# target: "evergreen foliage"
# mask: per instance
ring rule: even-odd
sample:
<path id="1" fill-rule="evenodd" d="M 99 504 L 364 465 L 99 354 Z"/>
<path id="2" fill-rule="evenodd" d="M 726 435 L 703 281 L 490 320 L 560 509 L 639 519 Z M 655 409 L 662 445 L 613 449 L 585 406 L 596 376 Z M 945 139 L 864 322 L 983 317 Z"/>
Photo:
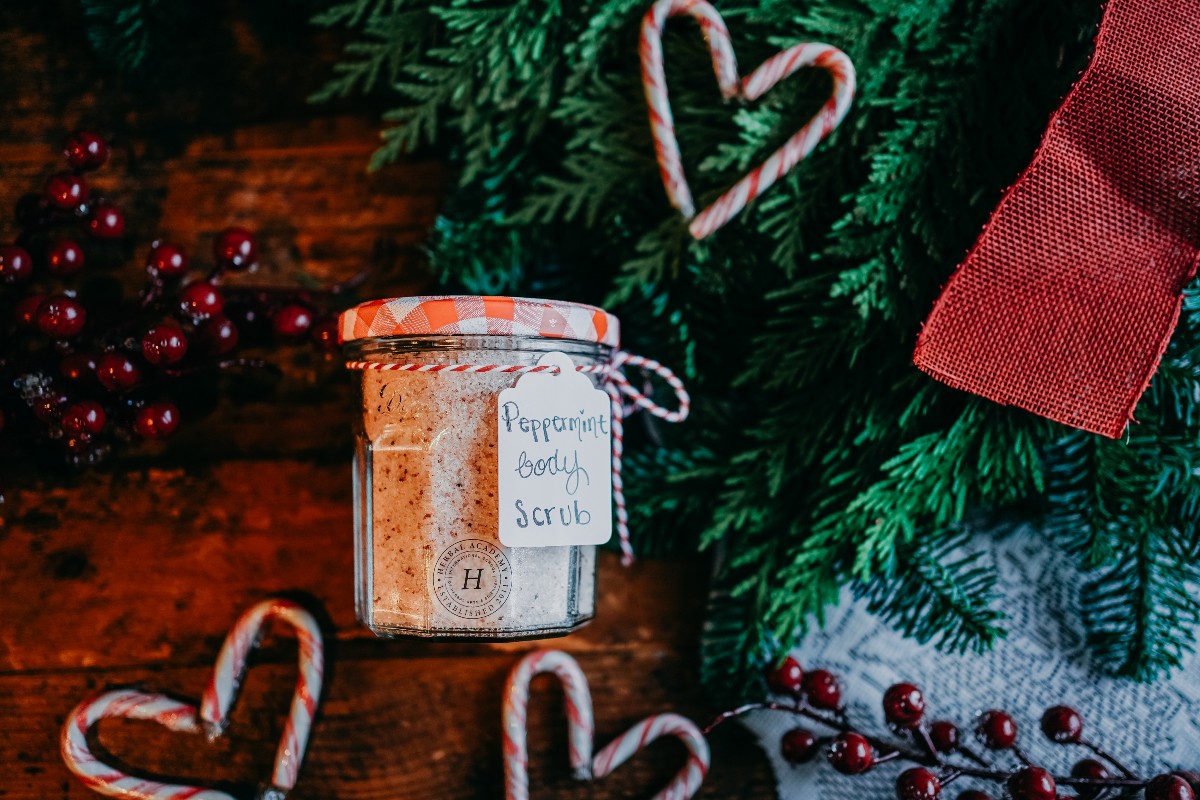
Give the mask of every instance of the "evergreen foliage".
<path id="1" fill-rule="evenodd" d="M 354 32 L 319 101 L 368 91 L 396 98 L 374 167 L 428 147 L 455 166 L 457 179 L 430 239 L 430 262 L 449 290 L 553 296 L 605 304 L 623 319 L 627 349 L 660 359 L 679 370 L 696 400 L 693 417 L 679 427 L 633 420 L 626 469 L 635 543 L 642 552 L 699 547 L 718 553 L 704 655 L 704 672 L 713 687 L 741 691 L 759 666 L 804 633 L 848 587 L 908 634 L 953 650 L 983 649 L 1004 633 L 1004 616 L 992 603 L 996 576 L 962 523 L 980 511 L 1039 518 L 1047 533 L 1077 556 L 1089 579 L 1081 595 L 1096 656 L 1118 673 L 1149 679 L 1176 666 L 1192 645 L 1200 605 L 1190 588 L 1200 577 L 1200 382 L 1200 294 L 1189 293 L 1179 330 L 1124 442 L 1106 440 L 965 395 L 920 374 L 910 363 L 918 326 L 1007 186 L 1028 162 L 1049 117 L 1086 61 L 1100 12 L 1097 0 L 809 0 L 728 0 L 719 3 L 744 69 L 795 41 L 826 41 L 845 49 L 859 69 L 859 97 L 842 127 L 799 167 L 715 236 L 696 243 L 666 201 L 655 164 L 637 61 L 638 25 L 651 0 L 340 0 L 315 16 L 315 24 Z M 691 20 L 672 20 L 664 37 L 667 77 L 687 171 L 701 207 L 790 135 L 823 102 L 829 79 L 817 71 L 801 72 L 754 105 L 722 105 L 700 34 Z M 153 5 L 153 0 L 82 0 L 128 6 Z"/>
<path id="2" fill-rule="evenodd" d="M 750 0 L 721 2 L 741 64 L 752 66 L 779 48 L 804 39 L 830 42 L 848 51 L 859 71 L 859 98 L 844 125 L 811 158 L 710 240 L 693 242 L 665 199 L 654 160 L 636 57 L 637 27 L 649 1 L 457 0 L 357 0 L 338 5 L 317 21 L 361 32 L 323 96 L 379 88 L 398 97 L 375 166 L 433 144 L 457 167 L 457 184 L 431 241 L 431 261 L 448 286 L 469 291 L 546 293 L 608 304 L 625 320 L 628 346 L 681 368 L 697 400 L 695 416 L 677 431 L 655 426 L 630 451 L 628 485 L 638 544 L 714 548 L 721 554 L 706 631 L 705 674 L 713 686 L 742 688 L 760 665 L 805 632 L 848 587 L 907 634 L 949 649 L 983 649 L 1004 633 L 1004 615 L 992 604 L 996 574 L 973 547 L 963 519 L 982 510 L 1028 515 L 1045 508 L 1045 530 L 1078 556 L 1089 577 L 1081 599 L 1096 656 L 1117 672 L 1148 679 L 1176 665 L 1192 644 L 1200 606 L 1188 589 L 1198 576 L 1198 324 L 1186 319 L 1126 441 L 1108 441 L 955 392 L 922 375 L 910 364 L 915 332 L 1007 185 L 1029 160 L 1048 118 L 1086 61 L 1101 8 L 1094 0 L 878 0 Z M 701 203 L 713 198 L 802 124 L 829 88 L 821 73 L 802 73 L 749 107 L 721 105 L 699 32 L 691 21 L 675 20 L 663 41 L 683 158 Z"/>

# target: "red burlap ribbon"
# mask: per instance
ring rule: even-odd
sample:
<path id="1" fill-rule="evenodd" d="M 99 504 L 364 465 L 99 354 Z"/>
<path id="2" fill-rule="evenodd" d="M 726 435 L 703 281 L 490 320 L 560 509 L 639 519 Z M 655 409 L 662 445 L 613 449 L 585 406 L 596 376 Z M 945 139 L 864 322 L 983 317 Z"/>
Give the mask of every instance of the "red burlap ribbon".
<path id="1" fill-rule="evenodd" d="M 917 366 L 941 381 L 1001 403 L 1014 405 L 1069 425 L 1115 438 L 1121 435 L 1162 356 L 1179 315 L 1182 288 L 1195 273 L 1200 245 L 1200 0 L 1109 0 L 1090 65 L 1053 117 L 1031 164 L 1007 192 L 965 261 L 949 281 L 920 334 L 914 357 Z"/>

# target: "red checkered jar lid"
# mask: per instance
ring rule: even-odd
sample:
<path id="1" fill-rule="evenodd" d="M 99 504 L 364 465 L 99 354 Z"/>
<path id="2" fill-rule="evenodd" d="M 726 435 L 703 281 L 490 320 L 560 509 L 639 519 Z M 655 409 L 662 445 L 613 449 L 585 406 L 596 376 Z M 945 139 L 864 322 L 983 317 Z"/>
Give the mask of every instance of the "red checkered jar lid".
<path id="1" fill-rule="evenodd" d="M 535 336 L 593 342 L 615 347 L 619 345 L 619 322 L 616 317 L 594 306 L 562 301 L 495 296 L 412 296 L 366 302 L 343 312 L 340 318 L 339 337 L 342 342 L 358 339 L 428 335 L 480 335 Z"/>

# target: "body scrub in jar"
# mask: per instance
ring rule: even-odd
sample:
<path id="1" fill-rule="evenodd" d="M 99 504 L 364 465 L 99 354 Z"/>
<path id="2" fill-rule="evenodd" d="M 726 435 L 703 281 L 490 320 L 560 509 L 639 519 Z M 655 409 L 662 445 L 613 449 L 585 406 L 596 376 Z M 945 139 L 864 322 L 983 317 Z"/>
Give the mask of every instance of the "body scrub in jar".
<path id="1" fill-rule="evenodd" d="M 598 308 L 571 303 L 517 298 L 457 296 L 400 298 L 365 303 L 342 314 L 340 332 L 349 366 L 361 371 L 361 420 L 357 427 L 354 466 L 356 606 L 358 618 L 378 635 L 503 640 L 564 635 L 590 621 L 595 611 L 596 545 L 611 535 L 610 405 L 600 383 L 620 337 L 617 319 Z"/>

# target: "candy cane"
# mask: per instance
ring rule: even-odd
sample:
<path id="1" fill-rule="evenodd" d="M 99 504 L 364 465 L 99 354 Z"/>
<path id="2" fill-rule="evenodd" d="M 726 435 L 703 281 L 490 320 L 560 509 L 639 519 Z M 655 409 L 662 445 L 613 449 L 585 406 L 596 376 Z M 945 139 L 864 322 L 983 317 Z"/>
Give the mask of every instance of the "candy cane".
<path id="1" fill-rule="evenodd" d="M 754 100 L 778 82 L 802 67 L 813 66 L 827 70 L 833 78 L 832 95 L 817 113 L 764 162 L 745 176 L 693 219 L 688 228 L 695 240 L 703 239 L 728 222 L 750 202 L 767 189 L 813 151 L 819 142 L 836 129 L 849 110 L 854 95 L 856 78 L 852 62 L 843 52 L 829 45 L 817 43 L 802 43 L 794 46 L 770 58 L 742 82 L 743 96 L 748 100 Z"/>
<path id="2" fill-rule="evenodd" d="M 202 733 L 203 728 L 195 707 L 162 695 L 131 689 L 119 689 L 99 693 L 81 703 L 68 717 L 61 735 L 61 753 L 67 767 L 85 786 L 102 795 L 140 800 L 235 800 L 229 794 L 215 790 L 198 790 L 194 787 L 166 783 L 127 775 L 97 759 L 92 753 L 86 737 L 89 729 L 103 719 L 122 718 L 154 721 L 172 731 L 184 733 Z"/>
<path id="3" fill-rule="evenodd" d="M 690 397 L 681 380 L 667 367 L 652 359 L 618 351 L 609 364 L 575 366 L 578 372 L 605 373 L 604 388 L 611 398 L 612 463 L 612 480 L 616 527 L 624 566 L 630 566 L 635 559 L 631 541 L 622 477 L 623 437 L 623 418 L 634 409 L 642 409 L 667 422 L 676 423 L 686 419 L 690 411 Z M 392 371 L 477 373 L 496 372 L 520 374 L 542 372 L 558 373 L 559 367 L 550 365 L 461 364 L 453 365 L 355 361 L 345 362 L 346 368 L 360 370 L 366 369 Z M 635 389 L 622 370 L 625 365 L 656 373 L 673 389 L 678 403 L 677 409 L 672 411 L 658 405 L 646 394 Z M 629 397 L 634 403 L 629 409 L 623 404 L 622 396 Z"/>
<path id="4" fill-rule="evenodd" d="M 577 779 L 590 779 L 594 728 L 591 697 L 586 678 L 575 660 L 561 651 L 536 651 L 521 659 L 511 671 L 506 684 L 502 714 L 506 796 L 510 800 L 528 800 L 527 714 L 530 683 L 536 675 L 551 671 L 563 685 L 567 711 L 570 764 Z"/>
<path id="5" fill-rule="evenodd" d="M 532 677 L 550 671 L 563 683 L 567 709 L 570 762 L 577 779 L 589 780 L 606 776 L 644 747 L 662 736 L 674 736 L 682 740 L 690 753 L 687 764 L 664 789 L 655 795 L 655 800 L 687 800 L 700 788 L 709 766 L 709 749 L 701 733 L 692 722 L 676 714 L 661 714 L 647 718 L 616 739 L 592 759 L 594 728 L 591 697 L 586 678 L 575 659 L 560 651 L 535 651 L 522 658 L 511 671 L 506 684 L 502 715 L 503 727 L 506 800 L 528 800 L 527 710 Z"/>
<path id="6" fill-rule="evenodd" d="M 855 74 L 852 62 L 842 51 L 823 43 L 799 43 L 769 58 L 750 75 L 739 81 L 736 62 L 726 27 L 718 12 L 705 0 L 658 0 L 644 16 L 639 45 L 643 83 L 659 169 L 669 200 L 690 222 L 689 231 L 696 240 L 705 238 L 724 224 L 810 153 L 820 141 L 838 126 L 850 108 L 855 89 Z M 661 39 L 668 18 L 686 13 L 697 19 L 708 42 L 722 98 L 754 101 L 776 84 L 802 67 L 812 66 L 826 69 L 834 79 L 830 98 L 813 118 L 762 164 L 742 178 L 697 216 L 683 169 L 665 79 Z"/>
<path id="7" fill-rule="evenodd" d="M 683 170 L 665 79 L 661 38 L 667 20 L 673 16 L 687 13 L 696 19 L 709 46 L 714 72 L 723 98 L 727 100 L 737 97 L 740 91 L 736 61 L 728 32 L 723 19 L 713 6 L 703 0 L 660 0 L 652 6 L 643 19 L 639 44 L 644 89 L 661 177 L 671 202 L 689 220 L 695 213 L 694 204 Z"/>
<path id="8" fill-rule="evenodd" d="M 674 736 L 682 740 L 689 753 L 687 763 L 666 788 L 656 795 L 656 800 L 683 800 L 692 796 L 700 789 L 710 764 L 710 753 L 708 745 L 701 732 L 692 721 L 673 713 L 654 715 L 642 721 L 604 748 L 595 758 L 593 768 L 594 778 L 605 777 L 639 751 L 662 736 Z"/>
<path id="9" fill-rule="evenodd" d="M 69 715 L 61 732 L 60 749 L 65 764 L 87 787 L 100 794 L 134 800 L 235 800 L 224 792 L 145 779 L 129 775 L 96 758 L 87 741 L 88 731 L 102 719 L 122 718 L 154 721 L 174 732 L 206 734 L 212 739 L 221 735 L 228 721 L 228 715 L 245 675 L 248 657 L 258 642 L 264 625 L 269 619 L 280 618 L 294 627 L 299 647 L 300 675 L 276 756 L 271 782 L 258 796 L 264 800 L 283 797 L 294 786 L 310 733 L 312 720 L 321 691 L 323 667 L 323 646 L 319 626 L 308 612 L 289 600 L 273 599 L 259 603 L 241 616 L 227 635 L 199 708 L 163 695 L 130 688 L 104 691 L 80 703 Z"/>
<path id="10" fill-rule="evenodd" d="M 228 714 L 238 694 L 248 667 L 248 657 L 259 642 L 264 625 L 270 620 L 279 619 L 289 624 L 294 630 L 299 649 L 299 674 L 289 713 L 277 751 L 271 783 L 273 787 L 286 792 L 294 787 L 302 763 L 323 681 L 323 642 L 318 624 L 306 610 L 290 600 L 273 599 L 255 605 L 239 618 L 226 638 L 217 659 L 212 678 L 202 696 L 200 715 L 211 737 L 219 736 L 228 724 Z"/>

